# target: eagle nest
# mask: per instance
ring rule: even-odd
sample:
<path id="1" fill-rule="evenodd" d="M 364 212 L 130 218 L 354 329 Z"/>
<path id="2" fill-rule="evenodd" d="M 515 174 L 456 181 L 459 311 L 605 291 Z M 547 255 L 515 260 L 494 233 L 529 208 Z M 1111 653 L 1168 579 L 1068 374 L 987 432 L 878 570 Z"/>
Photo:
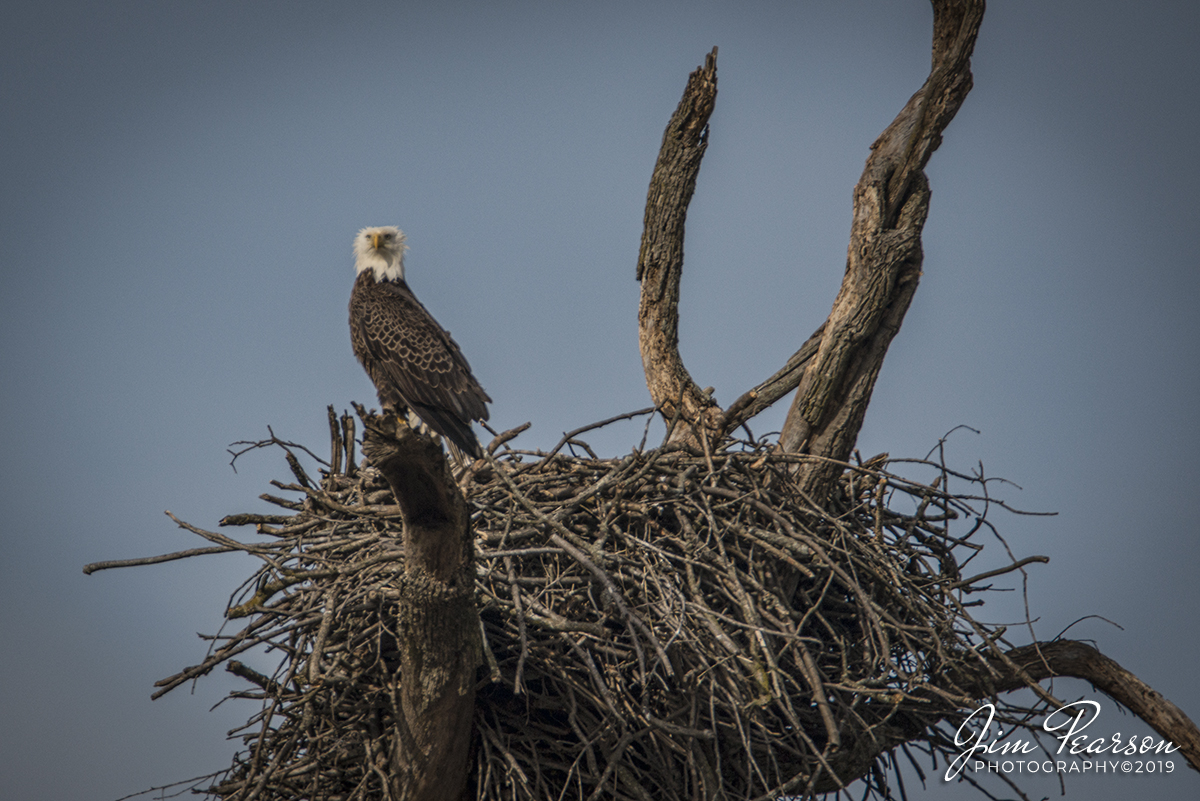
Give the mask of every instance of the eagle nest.
<path id="1" fill-rule="evenodd" d="M 482 642 L 470 791 L 477 799 L 621 799 L 770 798 L 825 793 L 858 776 L 878 798 L 904 792 L 897 768 L 904 756 L 921 775 L 955 759 L 954 731 L 979 698 L 994 695 L 984 678 L 1003 661 L 1004 630 L 979 623 L 967 612 L 990 578 L 1031 560 L 971 577 L 962 569 L 980 550 L 991 499 L 986 478 L 950 471 L 941 460 L 904 460 L 934 478 L 926 484 L 899 476 L 885 455 L 845 469 L 830 508 L 817 508 L 796 489 L 793 466 L 804 456 L 777 452 L 769 441 L 729 441 L 708 454 L 659 447 L 608 460 L 592 456 L 575 434 L 559 446 L 588 456 L 500 449 L 487 468 L 460 476 L 474 527 L 476 587 Z M 232 766 L 192 787 L 196 792 L 226 799 L 385 799 L 395 705 L 397 581 L 403 569 L 398 510 L 376 469 L 354 466 L 354 418 L 329 411 L 334 454 L 314 481 L 300 463 L 307 449 L 275 438 L 245 445 L 282 447 L 295 481 L 273 483 L 296 499 L 262 495 L 288 514 L 226 516 L 222 526 L 254 525 L 268 540 L 244 543 L 179 522 L 217 545 L 202 552 L 241 550 L 263 562 L 231 600 L 225 617 L 244 627 L 214 637 L 206 660 L 158 683 L 162 694 L 221 665 L 253 686 L 232 696 L 260 700 L 263 706 L 234 735 L 244 743 Z M 998 701 L 997 721 L 1021 727 L 1038 710 Z M 237 660 L 248 651 L 260 667 L 281 656 L 265 674 Z M 970 493 L 947 492 L 952 481 Z"/>

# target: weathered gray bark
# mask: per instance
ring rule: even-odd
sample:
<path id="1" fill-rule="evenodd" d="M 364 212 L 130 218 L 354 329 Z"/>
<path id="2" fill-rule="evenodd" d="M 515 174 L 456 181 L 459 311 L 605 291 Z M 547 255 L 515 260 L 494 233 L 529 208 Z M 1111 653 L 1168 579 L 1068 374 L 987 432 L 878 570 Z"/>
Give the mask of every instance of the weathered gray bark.
<path id="1" fill-rule="evenodd" d="M 364 439 L 364 453 L 372 464 L 385 476 L 402 511 L 405 566 L 396 613 L 400 656 L 399 685 L 395 690 L 396 733 L 390 778 L 393 796 L 404 801 L 459 801 L 466 787 L 474 705 L 476 669 L 480 662 L 478 614 L 474 602 L 473 545 L 466 504 L 440 446 L 404 427 L 398 429 L 393 418 L 369 417 Z"/>
<path id="2" fill-rule="evenodd" d="M 636 276 L 641 285 L 639 312 L 639 345 L 650 395 L 668 422 L 681 423 L 673 430 L 672 440 L 700 446 L 714 442 L 797 387 L 805 367 L 815 353 L 825 326 L 821 326 L 777 373 L 736 400 L 726 411 L 722 411 L 713 398 L 699 387 L 688 372 L 678 351 L 679 298 L 686 216 L 708 140 L 708 121 L 714 108 L 717 90 L 717 47 L 713 48 L 703 65 L 690 74 L 682 99 L 667 125 L 649 187 Z"/>

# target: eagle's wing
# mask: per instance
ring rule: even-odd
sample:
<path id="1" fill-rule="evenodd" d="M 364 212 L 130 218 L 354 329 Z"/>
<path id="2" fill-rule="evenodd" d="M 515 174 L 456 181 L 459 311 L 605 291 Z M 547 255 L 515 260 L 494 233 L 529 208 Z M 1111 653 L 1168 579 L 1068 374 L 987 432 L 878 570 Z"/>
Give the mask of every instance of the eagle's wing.
<path id="1" fill-rule="evenodd" d="M 479 455 L 479 446 L 471 427 L 471 421 L 488 419 L 486 403 L 492 401 L 472 374 L 466 359 L 453 339 L 433 318 L 403 283 L 377 281 L 366 275 L 356 283 L 350 306 L 350 320 L 354 349 L 376 386 L 382 403 L 399 400 L 409 407 L 429 426 L 472 455 Z"/>

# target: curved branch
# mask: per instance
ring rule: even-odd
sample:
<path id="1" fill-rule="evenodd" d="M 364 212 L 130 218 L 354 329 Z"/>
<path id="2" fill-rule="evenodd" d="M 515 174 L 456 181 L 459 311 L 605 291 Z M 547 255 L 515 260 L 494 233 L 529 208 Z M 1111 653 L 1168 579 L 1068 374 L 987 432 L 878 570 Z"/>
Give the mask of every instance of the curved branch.
<path id="1" fill-rule="evenodd" d="M 1099 690 L 1127 708 L 1149 725 L 1167 741 L 1179 747 L 1179 752 L 1193 769 L 1200 770 L 1200 730 L 1179 708 L 1114 661 L 1085 643 L 1068 640 L 1056 640 L 1019 647 L 989 659 L 989 665 L 972 676 L 954 676 L 955 693 L 977 698 L 986 698 L 1028 687 L 1030 683 L 1052 678 L 1077 678 L 1089 681 Z M 907 742 L 920 738 L 927 727 L 935 725 L 948 715 L 944 713 L 935 716 L 895 715 L 888 724 L 873 729 L 874 739 L 852 742 L 829 759 L 830 767 L 847 783 L 868 774 L 878 757 Z M 822 775 L 815 784 L 815 792 L 831 792 L 844 786 L 831 777 Z M 943 697 L 932 692 L 927 696 L 934 705 L 944 704 Z"/>
<path id="2" fill-rule="evenodd" d="M 1200 730 L 1178 707 L 1118 663 L 1084 642 L 1068 640 L 1058 640 L 1044 643 L 1036 643 L 1011 650 L 1006 655 L 1010 661 L 1036 681 L 1058 677 L 1072 677 L 1089 681 L 1099 690 L 1127 708 L 1165 739 L 1175 744 L 1193 769 L 1200 771 Z M 973 684 L 979 695 L 1020 689 L 1026 684 L 1011 667 L 993 661 L 997 676 Z"/>
<path id="3" fill-rule="evenodd" d="M 816 354 L 804 374 L 781 434 L 781 448 L 842 461 L 851 453 L 888 346 L 899 329 L 917 286 L 923 256 L 920 235 L 928 213 L 929 187 L 922 170 L 972 86 L 970 58 L 985 8 L 984 0 L 933 0 L 934 20 L 932 68 L 928 79 L 874 144 L 854 193 L 854 214 L 845 276 Z M 818 460 L 801 468 L 802 486 L 816 498 L 824 497 L 838 471 L 832 463 Z"/>
<path id="4" fill-rule="evenodd" d="M 654 402 L 668 421 L 678 416 L 691 425 L 676 428 L 683 438 L 694 438 L 697 431 L 718 432 L 722 412 L 709 395 L 700 389 L 687 371 L 678 350 L 678 305 L 686 212 L 694 191 L 701 160 L 707 146 L 708 122 L 714 107 L 717 88 L 716 64 L 717 50 L 715 46 L 701 66 L 691 73 L 682 98 L 666 128 L 648 191 L 637 273 L 641 288 L 639 311 L 639 343 L 647 384 Z"/>

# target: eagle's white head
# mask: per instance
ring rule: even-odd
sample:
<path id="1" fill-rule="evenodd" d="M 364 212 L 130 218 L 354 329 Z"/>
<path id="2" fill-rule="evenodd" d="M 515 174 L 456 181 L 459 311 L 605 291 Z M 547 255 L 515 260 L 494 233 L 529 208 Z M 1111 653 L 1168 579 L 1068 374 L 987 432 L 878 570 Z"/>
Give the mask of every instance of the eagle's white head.
<path id="1" fill-rule="evenodd" d="M 360 274 L 367 270 L 372 270 L 376 281 L 391 280 L 404 280 L 404 253 L 407 249 L 405 234 L 396 226 L 364 227 L 356 235 L 354 243 L 354 251 L 356 259 L 356 272 Z"/>

